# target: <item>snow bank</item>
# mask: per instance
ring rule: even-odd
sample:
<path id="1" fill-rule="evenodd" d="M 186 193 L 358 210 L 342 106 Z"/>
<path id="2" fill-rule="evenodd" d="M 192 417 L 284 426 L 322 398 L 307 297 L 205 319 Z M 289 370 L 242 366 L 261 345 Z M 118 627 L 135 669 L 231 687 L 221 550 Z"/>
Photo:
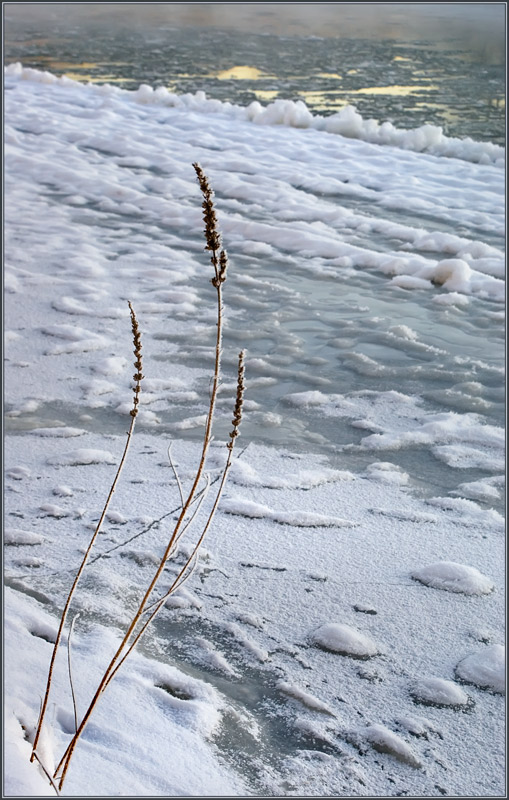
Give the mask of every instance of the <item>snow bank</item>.
<path id="1" fill-rule="evenodd" d="M 67 453 L 58 454 L 47 459 L 48 464 L 52 465 L 67 466 L 89 465 L 98 464 L 115 464 L 116 460 L 112 454 L 107 450 L 81 448 Z"/>
<path id="2" fill-rule="evenodd" d="M 349 105 L 327 118 L 312 114 L 302 100 L 295 101 L 278 99 L 264 107 L 259 101 L 254 101 L 247 107 L 236 106 L 230 103 L 207 98 L 203 91 L 198 91 L 194 94 L 175 95 L 162 86 L 155 90 L 144 83 L 135 91 L 124 90 L 108 84 L 96 86 L 88 84 L 87 89 L 103 95 L 126 98 L 135 103 L 167 106 L 242 119 L 261 125 L 279 125 L 300 128 L 313 128 L 330 133 L 381 145 L 386 145 L 484 164 L 492 163 L 502 167 L 505 163 L 505 152 L 503 147 L 487 142 L 476 142 L 469 138 L 461 139 L 445 136 L 440 126 L 424 125 L 414 130 L 398 129 L 389 122 L 380 123 L 373 119 L 365 120 L 354 106 Z M 10 80 L 22 80 L 54 85 L 65 88 L 81 86 L 77 81 L 64 77 L 58 77 L 48 72 L 25 68 L 18 62 L 5 66 L 5 76 Z"/>
<path id="3" fill-rule="evenodd" d="M 4 531 L 4 544 L 9 545 L 26 545 L 31 546 L 41 544 L 44 542 L 44 538 L 33 531 L 28 531 L 21 529 L 7 527 Z"/>
<path id="4" fill-rule="evenodd" d="M 288 696 L 300 702 L 305 706 L 315 711 L 327 714 L 331 716 L 336 716 L 332 709 L 328 705 L 311 694 L 301 689 L 297 686 L 282 680 L 279 680 L 275 687 Z"/>
<path id="5" fill-rule="evenodd" d="M 312 512 L 302 511 L 278 511 L 258 503 L 240 498 L 232 498 L 222 501 L 221 508 L 225 513 L 249 517 L 258 519 L 263 518 L 285 525 L 296 527 L 354 527 L 356 523 L 342 518 L 334 517 Z"/>

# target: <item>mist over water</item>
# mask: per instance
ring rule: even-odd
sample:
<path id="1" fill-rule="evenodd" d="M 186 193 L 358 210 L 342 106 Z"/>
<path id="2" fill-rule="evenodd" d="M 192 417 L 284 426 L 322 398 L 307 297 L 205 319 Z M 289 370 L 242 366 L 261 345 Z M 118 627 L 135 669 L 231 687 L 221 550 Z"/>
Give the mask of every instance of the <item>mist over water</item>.
<path id="1" fill-rule="evenodd" d="M 92 4 L 70 3 L 56 5 L 43 3 L 23 4 L 5 3 L 6 26 L 19 29 L 33 24 L 51 30 L 56 26 L 108 26 L 110 33 L 124 29 L 147 31 L 162 25 L 182 28 L 189 26 L 231 29 L 246 32 L 294 36 L 315 36 L 345 38 L 427 40 L 430 46 L 439 46 L 445 41 L 454 40 L 473 53 L 488 54 L 490 62 L 504 64 L 505 45 L 504 28 L 504 6 L 500 3 L 321 3 L 111 3 Z"/>

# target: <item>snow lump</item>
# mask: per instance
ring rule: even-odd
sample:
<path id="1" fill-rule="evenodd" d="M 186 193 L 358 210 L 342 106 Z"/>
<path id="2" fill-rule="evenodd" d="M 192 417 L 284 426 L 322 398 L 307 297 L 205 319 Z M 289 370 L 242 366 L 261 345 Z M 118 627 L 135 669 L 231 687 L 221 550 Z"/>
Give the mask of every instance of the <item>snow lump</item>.
<path id="1" fill-rule="evenodd" d="M 466 657 L 456 665 L 456 677 L 468 683 L 473 684 L 481 688 L 485 688 L 501 694 L 505 694 L 505 648 L 501 645 L 493 645 Z"/>
<path id="2" fill-rule="evenodd" d="M 425 704 L 455 708 L 469 705 L 469 698 L 462 688 L 451 681 L 439 678 L 432 677 L 416 680 L 411 688 L 410 692 L 415 701 Z"/>
<path id="3" fill-rule="evenodd" d="M 475 568 L 453 562 L 444 561 L 438 562 L 413 572 L 411 577 L 430 587 L 447 591 L 462 593 L 468 595 L 479 595 L 491 593 L 494 588 L 494 583 Z"/>
<path id="4" fill-rule="evenodd" d="M 367 727 L 363 732 L 363 738 L 378 752 L 387 754 L 415 768 L 419 768 L 423 765 L 406 742 L 392 731 L 382 724 L 375 724 Z"/>
<path id="5" fill-rule="evenodd" d="M 321 626 L 311 634 L 310 639 L 311 643 L 321 648 L 326 650 L 355 658 L 366 659 L 374 656 L 378 654 L 379 650 L 377 646 L 368 636 L 345 624 L 333 623 L 328 623 Z"/>

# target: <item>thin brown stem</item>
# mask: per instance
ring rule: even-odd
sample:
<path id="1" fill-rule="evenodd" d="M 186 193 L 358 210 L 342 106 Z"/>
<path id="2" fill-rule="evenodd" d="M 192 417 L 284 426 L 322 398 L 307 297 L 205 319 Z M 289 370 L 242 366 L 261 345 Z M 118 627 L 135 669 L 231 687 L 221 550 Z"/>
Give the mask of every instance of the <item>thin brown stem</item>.
<path id="1" fill-rule="evenodd" d="M 235 440 L 239 433 L 239 428 L 242 417 L 243 398 L 245 389 L 244 378 L 245 370 L 244 363 L 245 351 L 241 351 L 239 355 L 237 389 L 236 401 L 234 410 L 233 429 L 230 435 L 231 441 L 227 443 L 228 453 L 227 460 L 221 476 L 221 482 L 217 492 L 215 500 L 202 532 L 191 553 L 167 592 L 157 601 L 144 610 L 148 610 L 155 605 L 154 610 L 147 620 L 146 620 L 125 654 L 108 679 L 108 684 L 139 640 L 150 623 L 161 609 L 166 599 L 188 580 L 195 569 L 196 561 L 187 574 L 186 571 L 193 560 L 196 556 L 214 517 L 226 483 L 228 473 L 231 467 Z"/>
<path id="2" fill-rule="evenodd" d="M 54 775 L 62 768 L 59 786 L 62 789 L 71 758 L 80 737 L 101 695 L 117 670 L 119 663 L 123 663 L 123 654 L 127 656 L 131 649 L 129 642 L 166 565 L 180 534 L 180 529 L 193 501 L 203 473 L 209 447 L 212 440 L 212 429 L 221 369 L 221 350 L 223 323 L 223 309 L 222 286 L 226 278 L 227 256 L 223 249 L 219 254 L 220 238 L 217 230 L 215 212 L 212 200 L 213 195 L 207 178 L 198 164 L 193 164 L 204 199 L 202 206 L 204 211 L 206 249 L 211 250 L 211 260 L 215 274 L 212 283 L 217 293 L 217 322 L 215 356 L 212 387 L 201 455 L 194 481 L 158 567 L 136 611 L 118 648 L 106 669 L 89 706 L 64 755 Z M 136 635 L 135 644 L 140 639 Z M 127 646 L 127 654 L 123 652 Z"/>
<path id="3" fill-rule="evenodd" d="M 118 648 L 110 662 L 102 678 L 95 694 L 82 720 L 69 745 L 62 761 L 57 768 L 56 775 L 62 764 L 62 773 L 59 785 L 61 791 L 71 759 L 77 743 L 99 699 L 115 670 L 116 665 L 129 641 L 143 613 L 153 591 L 159 580 L 179 533 L 180 528 L 191 504 L 204 470 L 206 458 L 211 437 L 211 432 L 216 400 L 220 367 L 220 361 L 222 326 L 222 310 L 221 283 L 216 287 L 218 298 L 218 316 L 215 359 L 213 386 L 201 456 L 196 475 L 191 489 L 157 569 L 129 626 Z"/>
<path id="4" fill-rule="evenodd" d="M 104 507 L 97 525 L 73 582 L 63 609 L 51 658 L 50 663 L 45 693 L 34 740 L 31 758 L 30 761 L 34 760 L 36 748 L 40 737 L 42 726 L 48 703 L 54 668 L 56 658 L 68 612 L 77 587 L 86 565 L 91 551 L 103 524 L 108 508 L 126 459 L 135 424 L 135 416 L 132 416 L 123 453 L 114 479 Z"/>
<path id="5" fill-rule="evenodd" d="M 75 724 L 75 731 L 78 726 L 78 719 L 76 698 L 72 674 L 71 653 L 71 645 L 72 635 L 75 623 L 79 616 L 79 613 L 74 616 L 70 626 L 67 644 L 67 650 L 68 672 L 72 698 Z"/>
<path id="6" fill-rule="evenodd" d="M 214 503 L 201 534 L 191 553 L 167 592 L 153 604 L 154 610 L 145 622 L 126 652 L 108 679 L 109 683 L 130 653 L 134 648 L 148 626 L 159 612 L 167 598 L 179 588 L 191 577 L 196 565 L 196 560 L 190 570 L 186 573 L 189 566 L 196 556 L 214 517 L 231 467 L 235 438 L 233 436 L 232 441 L 227 444 L 228 450 L 228 457 L 222 474 L 221 481 Z M 239 391 L 241 403 L 244 388 L 243 379 L 244 372 L 243 367 L 243 359 L 244 353 L 242 352 L 239 357 L 241 364 L 239 368 L 239 387 L 236 406 L 239 401 Z M 236 427 L 238 434 L 238 427 L 241 421 L 239 417 Z"/>
<path id="7" fill-rule="evenodd" d="M 123 453 L 115 476 L 99 520 L 84 555 L 73 582 L 63 609 L 52 654 L 49 669 L 45 693 L 39 717 L 30 760 L 34 760 L 48 703 L 56 658 L 70 606 L 77 587 L 105 518 L 110 503 L 126 460 L 128 451 L 135 425 L 137 410 L 138 395 L 140 390 L 141 372 L 141 346 L 137 321 L 131 303 L 129 303 L 135 348 L 134 352 L 137 358 L 135 365 L 137 372 L 135 376 L 136 386 L 130 425 Z"/>
<path id="8" fill-rule="evenodd" d="M 38 752 L 33 753 L 35 759 L 36 759 L 44 773 L 48 779 L 57 796 L 60 796 L 60 793 L 56 784 L 53 778 L 50 773 L 47 769 L 37 753 Z"/>
<path id="9" fill-rule="evenodd" d="M 198 164 L 194 165 L 204 199 L 202 206 L 204 210 L 206 249 L 211 250 L 211 262 L 214 268 L 214 277 L 211 281 L 217 291 L 217 323 L 214 367 L 209 406 L 200 458 L 194 480 L 185 503 L 182 496 L 182 508 L 161 560 L 125 633 L 119 646 L 110 661 L 102 677 L 90 704 L 82 719 L 55 772 L 55 777 L 61 772 L 59 786 L 61 790 L 76 745 L 100 697 L 163 604 L 167 597 L 191 575 L 195 565 L 198 550 L 212 521 L 230 469 L 234 440 L 237 435 L 242 411 L 243 381 L 243 352 L 239 362 L 239 378 L 231 439 L 228 445 L 229 453 L 215 501 L 203 530 L 191 554 L 168 590 L 155 604 L 149 605 L 149 600 L 160 579 L 168 559 L 173 555 L 176 544 L 182 534 L 193 521 L 195 515 L 186 523 L 186 517 L 191 506 L 195 501 L 199 485 L 204 472 L 208 452 L 212 439 L 212 429 L 220 378 L 223 318 L 222 285 L 226 279 L 228 261 L 226 253 L 220 246 L 220 238 L 216 225 L 216 218 L 212 198 L 213 194 L 206 177 Z M 152 613 L 137 632 L 138 622 L 148 608 L 153 608 Z"/>

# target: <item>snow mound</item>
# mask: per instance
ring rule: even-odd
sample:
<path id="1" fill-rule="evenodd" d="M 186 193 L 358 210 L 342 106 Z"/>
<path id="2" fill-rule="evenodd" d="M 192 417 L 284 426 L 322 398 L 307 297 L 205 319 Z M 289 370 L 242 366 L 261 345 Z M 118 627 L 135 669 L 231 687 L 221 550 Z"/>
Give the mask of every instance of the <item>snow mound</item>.
<path id="1" fill-rule="evenodd" d="M 115 464 L 116 460 L 110 452 L 102 450 L 94 449 L 81 448 L 74 451 L 61 454 L 48 458 L 48 463 L 52 465 L 65 466 L 72 466 L 96 464 Z"/>
<path id="2" fill-rule="evenodd" d="M 21 480 L 25 478 L 29 478 L 31 476 L 31 472 L 28 468 L 21 466 L 16 466 L 6 471 L 6 476 L 12 478 L 16 480 Z"/>
<path id="3" fill-rule="evenodd" d="M 335 623 L 327 623 L 318 628 L 310 637 L 312 644 L 329 651 L 356 658 L 365 659 L 370 658 L 376 655 L 380 652 L 377 646 L 368 636 L 345 624 Z"/>
<path id="4" fill-rule="evenodd" d="M 486 688 L 498 693 L 505 694 L 505 648 L 501 645 L 492 645 L 477 653 L 471 654 L 458 663 L 455 671 L 458 678 L 464 681 L 475 685 L 481 688 Z"/>
<path id="5" fill-rule="evenodd" d="M 4 544 L 9 545 L 35 545 L 42 544 L 44 540 L 42 536 L 33 532 L 15 528 L 6 528 L 4 531 Z"/>
<path id="6" fill-rule="evenodd" d="M 369 726 L 362 733 L 364 739 L 378 752 L 387 754 L 392 756 L 398 760 L 415 768 L 420 768 L 422 765 L 408 744 L 396 734 L 383 725 L 379 724 Z"/>
<path id="7" fill-rule="evenodd" d="M 48 428 L 36 428 L 29 431 L 33 435 L 37 435 L 43 437 L 68 438 L 84 435 L 86 431 L 82 429 L 71 427 L 50 427 Z"/>
<path id="8" fill-rule="evenodd" d="M 432 678 L 417 679 L 412 687 L 410 693 L 415 700 L 421 703 L 447 707 L 458 707 L 468 705 L 469 701 L 469 697 L 461 688 L 451 681 L 439 678 Z"/>
<path id="9" fill-rule="evenodd" d="M 308 490 L 326 483 L 347 480 L 354 480 L 354 475 L 350 472 L 326 468 L 297 471 L 289 477 L 285 475 L 260 475 L 251 465 L 238 461 L 233 465 L 232 478 L 235 483 L 244 486 L 250 486 L 274 489 L 297 489 Z"/>
<path id="10" fill-rule="evenodd" d="M 311 709 L 331 716 L 335 716 L 334 712 L 328 705 L 311 694 L 294 685 L 282 680 L 277 682 L 276 687 L 278 689 L 284 694 L 300 702 L 305 706 Z"/>
<path id="11" fill-rule="evenodd" d="M 265 518 L 283 525 L 288 525 L 294 527 L 355 527 L 356 523 L 348 520 L 312 512 L 298 511 L 289 512 L 283 511 L 277 511 L 258 503 L 240 498 L 234 498 L 227 500 L 223 500 L 222 509 L 225 513 L 258 519 Z"/>
<path id="12" fill-rule="evenodd" d="M 59 506 L 55 504 L 44 504 L 40 506 L 40 511 L 44 514 L 42 515 L 58 518 L 69 516 L 69 512 Z"/>
<path id="13" fill-rule="evenodd" d="M 469 595 L 479 595 L 491 593 L 494 588 L 494 583 L 475 568 L 453 562 L 438 562 L 413 572 L 410 577 L 430 587 L 452 592 L 457 592 Z"/>

